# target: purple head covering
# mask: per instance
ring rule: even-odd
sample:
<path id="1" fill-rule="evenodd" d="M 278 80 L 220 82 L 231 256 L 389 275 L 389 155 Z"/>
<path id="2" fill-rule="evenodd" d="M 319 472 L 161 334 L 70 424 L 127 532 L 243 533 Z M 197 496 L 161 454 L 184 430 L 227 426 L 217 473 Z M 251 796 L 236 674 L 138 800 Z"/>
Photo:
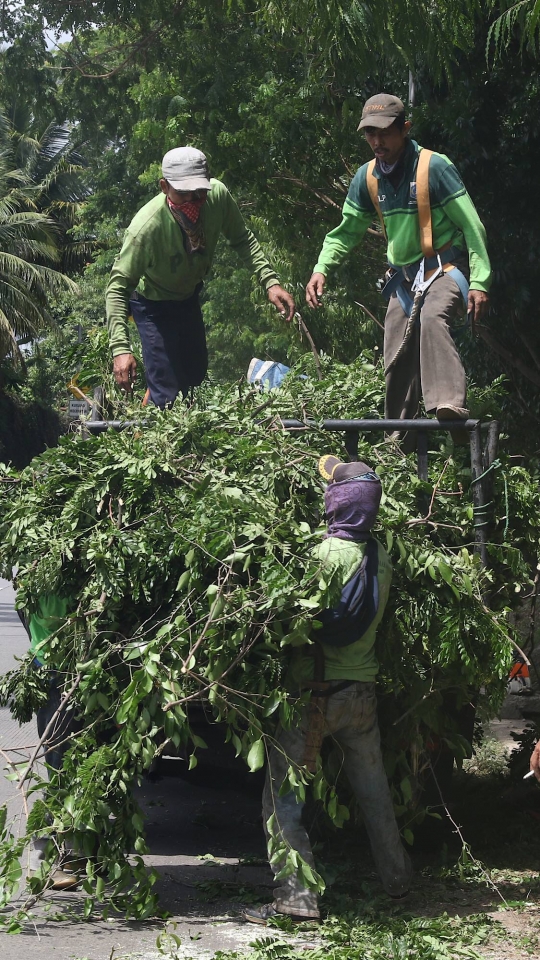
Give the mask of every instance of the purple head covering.
<path id="1" fill-rule="evenodd" d="M 328 526 L 326 537 L 334 536 L 347 540 L 364 541 L 368 539 L 378 513 L 382 492 L 380 479 L 367 464 L 340 464 L 337 469 L 332 470 L 333 482 L 329 482 L 325 492 L 325 506 Z M 328 469 L 330 458 L 322 458 L 326 460 L 324 467 Z"/>

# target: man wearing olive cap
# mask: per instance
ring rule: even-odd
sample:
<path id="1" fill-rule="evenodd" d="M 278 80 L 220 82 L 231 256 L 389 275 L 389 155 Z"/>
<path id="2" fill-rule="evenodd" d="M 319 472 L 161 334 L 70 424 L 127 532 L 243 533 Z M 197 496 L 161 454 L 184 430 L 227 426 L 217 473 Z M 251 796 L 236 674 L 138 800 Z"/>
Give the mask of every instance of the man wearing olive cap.
<path id="1" fill-rule="evenodd" d="M 404 104 L 397 97 L 381 93 L 365 101 L 360 126 L 376 159 L 360 167 L 350 185 L 341 224 L 327 235 L 306 291 L 308 305 L 318 307 L 329 273 L 340 264 L 361 240 L 377 214 L 381 219 L 387 243 L 389 268 L 383 293 L 389 301 L 385 321 L 384 356 L 386 379 L 386 416 L 392 419 L 415 418 L 422 394 L 427 413 L 435 413 L 439 419 L 467 419 L 465 372 L 452 336 L 452 326 L 465 308 L 473 323 L 486 313 L 491 275 L 484 228 L 454 164 L 445 156 L 430 152 L 425 182 L 429 192 L 423 208 L 430 211 L 432 244 L 428 242 L 419 217 L 417 170 L 422 147 L 409 138 L 410 121 L 406 121 Z M 424 251 L 431 247 L 433 256 Z"/>
<path id="2" fill-rule="evenodd" d="M 371 536 L 382 494 L 380 479 L 366 463 L 344 463 L 334 456 L 321 457 L 319 471 L 328 484 L 325 492 L 326 536 L 314 551 L 321 564 L 321 577 L 342 592 L 337 606 L 315 613 L 311 644 L 294 648 L 287 680 L 291 698 L 311 690 L 310 704 L 302 708 L 297 723 L 286 728 L 278 726 L 270 752 L 263 798 L 263 822 L 268 833 L 300 856 L 311 872 L 315 867 L 309 837 L 301 821 L 302 805 L 291 790 L 284 789 L 290 766 L 294 774 L 302 766 L 313 772 L 317 769 L 317 757 L 323 738 L 330 735 L 341 756 L 342 764 L 361 809 L 377 870 L 387 895 L 400 900 L 408 891 L 411 879 L 411 865 L 400 839 L 381 753 L 375 682 L 379 666 L 374 649 L 377 627 L 381 621 L 390 591 L 391 562 L 383 546 Z M 282 913 L 302 921 L 320 919 L 316 892 L 308 888 L 300 861 L 291 873 L 284 870 L 284 858 L 278 856 L 270 863 L 278 883 L 272 903 L 244 909 L 244 917 L 251 922 L 262 923 Z M 272 816 L 277 828 L 269 830 Z"/>
<path id="3" fill-rule="evenodd" d="M 179 393 L 185 396 L 190 387 L 199 385 L 206 375 L 208 362 L 205 332 L 199 299 L 204 280 L 209 273 L 219 237 L 223 235 L 245 264 L 265 288 L 269 299 L 288 322 L 294 314 L 294 302 L 289 293 L 283 288 L 252 232 L 247 228 L 237 205 L 223 183 L 210 177 L 206 157 L 201 151 L 190 147 L 180 147 L 169 151 L 163 158 L 161 192 L 138 212 L 127 229 L 121 251 L 114 263 L 106 293 L 107 320 L 115 380 L 124 390 L 130 390 L 136 376 L 136 361 L 131 349 L 127 317 L 132 315 L 140 333 L 146 377 L 151 401 L 162 408 L 172 403 Z"/>

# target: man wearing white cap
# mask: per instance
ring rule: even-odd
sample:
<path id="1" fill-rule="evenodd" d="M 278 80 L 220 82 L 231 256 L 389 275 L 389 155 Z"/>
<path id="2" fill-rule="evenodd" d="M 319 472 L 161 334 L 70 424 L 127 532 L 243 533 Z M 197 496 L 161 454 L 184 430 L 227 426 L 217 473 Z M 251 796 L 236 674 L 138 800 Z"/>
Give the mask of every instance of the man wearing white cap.
<path id="1" fill-rule="evenodd" d="M 163 158 L 161 192 L 138 212 L 127 229 L 121 251 L 114 263 L 106 293 L 107 321 L 116 382 L 125 390 L 130 390 L 136 375 L 136 361 L 131 349 L 127 317 L 132 314 L 140 334 L 147 382 L 152 403 L 162 408 L 174 402 L 178 394 L 186 395 L 190 387 L 199 385 L 206 375 L 208 362 L 205 332 L 199 300 L 203 282 L 210 270 L 218 239 L 222 234 L 267 291 L 268 298 L 289 322 L 295 310 L 293 298 L 282 286 L 252 232 L 247 228 L 237 205 L 223 183 L 210 177 L 206 157 L 201 151 L 190 147 L 180 147 L 169 151 Z"/>

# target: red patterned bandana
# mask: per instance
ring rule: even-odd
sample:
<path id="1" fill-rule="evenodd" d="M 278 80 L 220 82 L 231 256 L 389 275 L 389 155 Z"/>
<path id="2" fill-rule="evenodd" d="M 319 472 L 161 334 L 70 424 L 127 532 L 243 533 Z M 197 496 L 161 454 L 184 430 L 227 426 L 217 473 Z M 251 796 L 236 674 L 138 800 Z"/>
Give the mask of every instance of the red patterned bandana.
<path id="1" fill-rule="evenodd" d="M 204 199 L 200 199 L 188 201 L 178 204 L 173 203 L 168 197 L 167 200 L 169 206 L 173 212 L 181 212 L 191 223 L 196 223 L 199 217 L 201 208 L 204 202 Z"/>
<path id="2" fill-rule="evenodd" d="M 181 204 L 175 204 L 167 196 L 167 204 L 172 215 L 183 231 L 185 246 L 188 254 L 199 253 L 203 253 L 205 249 L 205 238 L 203 222 L 199 220 L 201 208 L 205 201 L 205 198 L 184 202 Z"/>

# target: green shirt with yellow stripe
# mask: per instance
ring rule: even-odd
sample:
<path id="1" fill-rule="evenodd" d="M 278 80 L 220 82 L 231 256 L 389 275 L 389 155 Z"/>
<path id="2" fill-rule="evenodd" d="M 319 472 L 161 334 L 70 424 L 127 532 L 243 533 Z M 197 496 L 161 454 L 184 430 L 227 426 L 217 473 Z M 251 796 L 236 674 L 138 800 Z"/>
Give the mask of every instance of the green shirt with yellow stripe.
<path id="1" fill-rule="evenodd" d="M 487 251 L 485 229 L 455 166 L 445 155 L 433 153 L 429 166 L 429 190 L 434 248 L 438 250 L 450 245 L 469 252 L 470 288 L 487 292 L 491 283 L 491 267 Z M 422 252 L 416 195 L 416 171 L 419 153 L 423 149 L 414 140 L 406 140 L 403 174 L 396 189 L 376 164 L 373 172 L 379 181 L 378 198 L 387 236 L 387 258 L 389 263 L 398 267 L 416 263 L 423 257 Z M 351 182 L 344 205 L 342 222 L 326 236 L 314 271 L 326 275 L 341 263 L 360 242 L 377 214 L 370 196 L 366 180 L 369 163 L 365 163 L 357 172 Z"/>

